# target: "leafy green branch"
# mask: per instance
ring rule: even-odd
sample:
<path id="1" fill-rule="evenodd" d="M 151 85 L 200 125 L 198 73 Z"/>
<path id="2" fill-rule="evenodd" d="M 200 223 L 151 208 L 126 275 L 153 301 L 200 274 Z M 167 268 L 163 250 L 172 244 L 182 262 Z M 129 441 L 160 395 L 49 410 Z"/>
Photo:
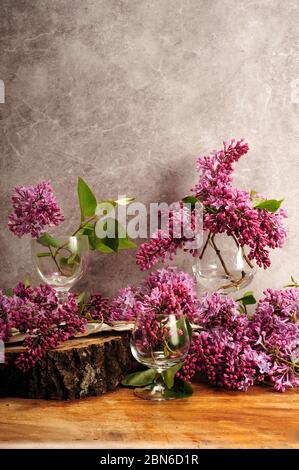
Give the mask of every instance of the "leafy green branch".
<path id="1" fill-rule="evenodd" d="M 135 199 L 126 197 L 115 200 L 105 200 L 97 201 L 96 197 L 91 189 L 85 181 L 80 177 L 78 177 L 77 191 L 80 209 L 80 224 L 72 234 L 74 236 L 86 235 L 88 237 L 89 249 L 105 253 L 117 252 L 118 250 L 135 248 L 136 244 L 129 238 L 124 227 L 119 222 L 115 217 L 107 216 L 115 207 L 128 204 Z M 68 243 L 63 244 L 58 240 L 45 231 L 37 240 L 42 246 L 46 247 L 48 251 L 42 251 L 36 254 L 38 258 L 51 257 L 62 275 L 67 274 L 76 264 L 80 263 L 80 257 Z M 97 234 L 97 228 L 102 228 L 102 232 L 106 230 L 109 223 L 114 225 L 114 233 L 99 237 Z M 66 256 L 57 258 L 62 250 L 67 251 Z"/>

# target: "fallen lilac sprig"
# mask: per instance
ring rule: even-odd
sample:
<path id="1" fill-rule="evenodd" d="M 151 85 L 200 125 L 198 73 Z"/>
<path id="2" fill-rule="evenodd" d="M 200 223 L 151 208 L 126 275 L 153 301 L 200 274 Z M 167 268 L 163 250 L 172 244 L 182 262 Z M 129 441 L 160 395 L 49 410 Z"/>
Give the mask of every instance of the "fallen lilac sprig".
<path id="1" fill-rule="evenodd" d="M 189 381 L 199 372 L 203 374 L 210 383 L 216 386 L 245 391 L 255 383 L 264 382 L 271 383 L 276 391 L 285 391 L 290 388 L 299 387 L 299 323 L 298 319 L 299 305 L 299 288 L 292 288 L 284 290 L 266 290 L 262 299 L 258 302 L 256 310 L 251 319 L 241 311 L 236 302 L 228 297 L 224 297 L 217 293 L 205 296 L 200 300 L 198 306 L 197 321 L 203 328 L 203 332 L 193 334 L 193 341 L 188 355 L 179 376 Z"/>
<path id="2" fill-rule="evenodd" d="M 67 303 L 59 304 L 55 290 L 47 285 L 41 285 L 35 288 L 27 287 L 21 282 L 12 290 L 11 295 L 7 295 L 2 291 L 0 291 L 0 339 L 7 342 L 11 336 L 14 329 L 26 335 L 23 345 L 25 349 L 18 357 L 16 361 L 17 366 L 24 372 L 28 370 L 45 355 L 47 350 L 55 348 L 61 343 L 67 340 L 76 333 L 85 331 L 83 330 L 88 320 L 80 315 L 78 304 L 74 294 L 69 294 Z"/>

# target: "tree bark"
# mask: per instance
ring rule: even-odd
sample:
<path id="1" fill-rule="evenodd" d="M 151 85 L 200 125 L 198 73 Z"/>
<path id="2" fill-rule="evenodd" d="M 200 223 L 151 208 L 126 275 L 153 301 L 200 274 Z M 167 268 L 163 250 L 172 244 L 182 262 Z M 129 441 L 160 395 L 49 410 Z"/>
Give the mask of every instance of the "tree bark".
<path id="1" fill-rule="evenodd" d="M 6 364 L 1 365 L 0 372 L 0 396 L 55 399 L 59 400 L 81 398 L 91 396 L 97 396 L 109 391 L 115 390 L 123 378 L 134 366 L 134 360 L 131 354 L 128 333 L 101 335 L 86 338 L 74 338 L 64 343 L 55 350 L 49 350 L 44 358 L 27 373 L 22 372 L 13 364 L 16 357 L 22 350 L 21 346 L 11 345 L 6 347 L 5 354 Z"/>

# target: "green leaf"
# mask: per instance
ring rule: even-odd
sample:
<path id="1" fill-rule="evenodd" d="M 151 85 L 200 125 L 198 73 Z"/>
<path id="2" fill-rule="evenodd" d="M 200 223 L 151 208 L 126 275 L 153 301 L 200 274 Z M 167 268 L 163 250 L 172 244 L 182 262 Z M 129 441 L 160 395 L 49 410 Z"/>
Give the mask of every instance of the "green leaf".
<path id="1" fill-rule="evenodd" d="M 39 252 L 41 253 L 37 253 L 37 257 L 39 258 L 46 257 L 51 257 L 51 253 L 47 252 Z"/>
<path id="2" fill-rule="evenodd" d="M 80 257 L 77 253 L 73 253 L 72 255 L 67 258 L 67 264 L 70 265 L 76 264 L 80 264 Z"/>
<path id="3" fill-rule="evenodd" d="M 96 245 L 95 238 L 96 238 L 95 234 L 94 223 L 88 223 L 90 224 L 86 224 L 83 228 L 79 230 L 78 235 L 85 235 L 88 237 L 89 243 L 89 247 L 91 250 L 95 250 L 96 249 Z"/>
<path id="4" fill-rule="evenodd" d="M 116 252 L 122 249 L 131 249 L 136 247 L 136 244 L 128 238 L 127 234 L 124 227 L 119 223 L 117 219 L 111 218 L 105 218 L 107 219 L 100 220 L 95 224 L 98 230 L 102 230 L 107 233 L 107 227 L 112 221 L 115 230 L 114 237 L 108 236 L 101 238 L 97 237 L 95 233 L 93 241 L 96 250 L 106 253 Z"/>
<path id="5" fill-rule="evenodd" d="M 213 214 L 217 214 L 218 212 L 218 210 L 217 209 L 212 207 L 213 206 L 204 206 L 204 208 L 205 212 Z"/>
<path id="6" fill-rule="evenodd" d="M 129 238 L 123 225 L 118 222 L 118 220 L 116 220 L 117 225 L 118 239 L 118 250 L 125 249 L 131 249 L 136 248 L 137 245 L 131 240 Z"/>
<path id="7" fill-rule="evenodd" d="M 189 320 L 187 316 L 185 318 L 186 327 L 189 335 L 190 343 L 191 343 L 193 333 L 192 328 L 192 327 Z"/>
<path id="8" fill-rule="evenodd" d="M 87 184 L 82 178 L 78 177 L 78 183 L 77 188 L 80 207 L 81 213 L 81 220 L 84 220 L 85 218 L 93 216 L 95 213 L 96 208 L 97 204 L 96 198 L 92 191 Z"/>
<path id="9" fill-rule="evenodd" d="M 5 295 L 9 297 L 11 297 L 15 294 L 13 294 L 13 289 L 11 288 L 9 288 L 5 290 Z"/>
<path id="10" fill-rule="evenodd" d="M 155 379 L 157 374 L 155 370 L 153 369 L 146 369 L 146 370 L 129 374 L 122 380 L 121 384 L 128 387 L 133 386 L 138 387 L 142 387 L 153 383 Z"/>
<path id="11" fill-rule="evenodd" d="M 183 364 L 183 362 L 181 362 L 173 366 L 162 373 L 163 378 L 164 382 L 168 389 L 172 389 L 172 388 L 174 384 L 174 379 L 177 372 L 182 368 Z"/>
<path id="12" fill-rule="evenodd" d="M 60 247 L 60 241 L 51 236 L 49 233 L 46 232 L 38 238 L 37 241 L 39 243 L 43 246 L 50 246 L 56 248 Z"/>
<path id="13" fill-rule="evenodd" d="M 182 199 L 183 202 L 186 203 L 194 205 L 198 202 L 198 199 L 194 196 L 190 196 L 192 195 L 188 196 L 187 196 Z"/>
<path id="14" fill-rule="evenodd" d="M 257 302 L 254 296 L 253 291 L 248 291 L 244 293 L 243 297 L 242 297 L 236 300 L 239 302 L 243 305 L 245 306 L 248 305 L 253 305 Z"/>
<path id="15" fill-rule="evenodd" d="M 84 291 L 82 292 L 76 297 L 76 301 L 77 305 L 81 306 L 84 302 L 86 297 L 86 293 Z"/>
<path id="16" fill-rule="evenodd" d="M 97 237 L 95 237 L 95 249 L 100 252 L 105 253 L 113 253 L 114 251 L 113 249 L 106 245 L 105 244 L 103 241 L 104 240 Z"/>
<path id="17" fill-rule="evenodd" d="M 174 386 L 171 390 L 167 389 L 164 391 L 163 396 L 166 398 L 185 398 L 190 397 L 193 393 L 193 389 L 191 384 L 183 380 L 179 379 L 176 378 Z"/>
<path id="18" fill-rule="evenodd" d="M 283 286 L 284 288 L 288 288 L 299 287 L 299 283 L 298 282 L 294 277 L 295 276 L 291 276 L 291 282 L 288 284 Z"/>
<path id="19" fill-rule="evenodd" d="M 127 249 L 132 249 L 137 247 L 137 245 L 132 241 L 128 238 L 119 238 L 119 241 L 118 250 Z"/>
<path id="20" fill-rule="evenodd" d="M 257 195 L 257 191 L 255 190 L 251 190 L 250 193 L 250 198 L 252 199 Z"/>
<path id="21" fill-rule="evenodd" d="M 94 232 L 92 233 L 90 233 L 92 232 L 88 233 L 89 247 L 91 250 L 95 250 L 96 249 L 95 240 L 95 236 Z"/>
<path id="22" fill-rule="evenodd" d="M 66 257 L 61 257 L 59 261 L 60 266 L 63 268 L 69 267 L 68 260 L 68 258 Z"/>
<path id="23" fill-rule="evenodd" d="M 283 199 L 281 200 L 270 199 L 268 200 L 259 201 L 257 200 L 254 204 L 254 208 L 262 210 L 265 210 L 271 213 L 275 213 L 280 207 L 283 201 Z"/>
<path id="24" fill-rule="evenodd" d="M 183 203 L 189 206 L 190 205 L 191 205 L 191 209 L 192 211 L 195 207 L 198 202 L 199 204 L 199 200 L 195 197 L 191 195 L 189 196 L 187 196 L 182 199 Z"/>
<path id="25" fill-rule="evenodd" d="M 101 246 L 103 246 L 110 249 L 111 251 L 116 252 L 117 252 L 119 243 L 119 239 L 117 238 L 112 238 L 106 237 L 103 239 L 101 239 Z"/>
<path id="26" fill-rule="evenodd" d="M 27 288 L 31 286 L 31 281 L 29 277 L 27 276 L 29 275 L 26 275 L 24 280 L 24 284 L 25 288 Z"/>

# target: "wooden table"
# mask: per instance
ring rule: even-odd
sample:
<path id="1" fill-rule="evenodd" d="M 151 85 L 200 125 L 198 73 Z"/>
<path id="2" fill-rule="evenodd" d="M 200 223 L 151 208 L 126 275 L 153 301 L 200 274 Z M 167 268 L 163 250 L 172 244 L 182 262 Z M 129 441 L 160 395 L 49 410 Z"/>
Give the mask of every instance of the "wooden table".
<path id="1" fill-rule="evenodd" d="M 291 391 L 284 394 L 276 393 L 265 387 L 254 387 L 248 393 L 219 391 L 202 384 L 195 384 L 192 398 L 162 403 L 154 403 L 141 400 L 135 397 L 132 390 L 121 388 L 104 396 L 67 402 L 26 399 L 0 399 L 0 448 L 6 448 L 68 448 L 73 447 L 106 448 L 299 448 L 299 391 Z"/>

